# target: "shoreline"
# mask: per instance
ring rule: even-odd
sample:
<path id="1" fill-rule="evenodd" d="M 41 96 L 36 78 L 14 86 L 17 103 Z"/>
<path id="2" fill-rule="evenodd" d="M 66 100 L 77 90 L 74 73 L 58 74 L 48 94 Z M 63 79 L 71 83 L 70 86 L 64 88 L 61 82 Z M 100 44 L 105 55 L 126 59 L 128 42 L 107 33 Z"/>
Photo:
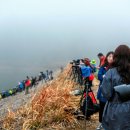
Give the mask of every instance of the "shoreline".
<path id="1" fill-rule="evenodd" d="M 16 111 L 17 109 L 28 103 L 29 103 L 29 102 L 33 96 L 34 95 L 40 90 L 38 89 L 41 89 L 46 83 L 44 81 L 40 81 L 35 87 L 31 87 L 29 90 L 29 94 L 25 95 L 25 91 L 19 92 L 14 95 L 1 99 L 0 100 L 0 117 L 3 117 L 7 114 L 8 110 Z M 53 75 L 54 77 L 54 79 L 49 81 L 46 82 L 48 83 L 56 79 L 60 73 L 61 72 L 60 70 L 56 70 Z"/>

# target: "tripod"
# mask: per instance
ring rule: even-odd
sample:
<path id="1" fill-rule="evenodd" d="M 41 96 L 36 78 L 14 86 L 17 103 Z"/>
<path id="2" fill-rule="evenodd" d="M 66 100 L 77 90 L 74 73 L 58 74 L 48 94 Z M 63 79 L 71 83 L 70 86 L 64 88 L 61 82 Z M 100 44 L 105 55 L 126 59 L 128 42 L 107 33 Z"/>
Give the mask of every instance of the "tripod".
<path id="1" fill-rule="evenodd" d="M 91 116 L 92 112 L 91 108 L 89 107 L 92 106 L 93 104 L 90 97 L 89 98 L 89 93 L 91 90 L 92 83 L 93 82 L 89 81 L 89 78 L 85 78 L 84 81 L 84 85 L 85 87 L 82 94 L 80 102 L 80 106 L 82 110 L 84 117 L 85 121 L 84 119 L 85 123 L 85 130 L 86 130 L 86 126 L 87 124 L 86 119 L 87 119 Z M 89 104 L 90 106 L 88 106 L 88 102 Z"/>
<path id="2" fill-rule="evenodd" d="M 87 81 L 85 85 L 86 89 L 86 98 L 85 103 L 86 101 L 85 105 L 86 103 L 85 108 L 85 130 L 86 130 L 87 123 L 86 120 L 87 114 L 88 102 L 88 97 L 87 97 L 89 90 L 88 86 L 89 86 L 88 82 Z"/>

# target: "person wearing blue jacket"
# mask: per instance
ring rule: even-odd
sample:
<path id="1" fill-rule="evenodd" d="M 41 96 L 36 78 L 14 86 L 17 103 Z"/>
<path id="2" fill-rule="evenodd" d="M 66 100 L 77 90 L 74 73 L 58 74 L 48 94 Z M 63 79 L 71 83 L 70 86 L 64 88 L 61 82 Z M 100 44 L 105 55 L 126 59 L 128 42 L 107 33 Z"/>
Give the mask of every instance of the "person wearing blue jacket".
<path id="1" fill-rule="evenodd" d="M 100 68 L 98 74 L 98 79 L 100 82 L 97 95 L 97 98 L 99 101 L 100 108 L 99 113 L 99 121 L 100 123 L 98 127 L 97 126 L 97 130 L 101 130 L 102 128 L 102 117 L 104 108 L 107 100 L 103 95 L 101 91 L 101 87 L 100 87 L 102 83 L 104 77 L 106 73 L 109 69 L 110 68 L 113 61 L 113 57 L 114 53 L 111 51 L 107 53 L 106 58 L 104 63 Z"/>

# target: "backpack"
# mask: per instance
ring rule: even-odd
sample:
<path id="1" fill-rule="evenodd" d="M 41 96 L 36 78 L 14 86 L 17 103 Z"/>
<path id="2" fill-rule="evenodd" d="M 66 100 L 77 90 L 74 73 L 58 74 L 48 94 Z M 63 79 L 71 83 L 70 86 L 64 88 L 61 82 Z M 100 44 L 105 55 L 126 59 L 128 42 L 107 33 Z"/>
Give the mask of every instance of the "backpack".
<path id="1" fill-rule="evenodd" d="M 81 69 L 82 77 L 85 78 L 90 76 L 91 74 L 91 68 L 88 66 L 84 66 L 86 65 L 80 67 Z"/>

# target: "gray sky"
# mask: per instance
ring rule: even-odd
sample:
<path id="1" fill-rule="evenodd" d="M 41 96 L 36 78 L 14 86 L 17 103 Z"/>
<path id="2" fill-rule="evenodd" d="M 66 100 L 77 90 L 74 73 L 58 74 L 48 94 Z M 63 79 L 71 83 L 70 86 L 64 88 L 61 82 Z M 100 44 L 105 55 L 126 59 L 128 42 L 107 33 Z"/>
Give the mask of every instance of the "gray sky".
<path id="1" fill-rule="evenodd" d="M 66 63 L 70 60 L 76 58 L 80 58 L 84 57 L 95 58 L 98 52 L 103 52 L 105 55 L 109 50 L 113 50 L 120 44 L 125 43 L 130 46 L 130 7 L 130 0 L 1 0 L 0 3 L 0 68 L 0 73 L 1 71 L 0 80 L 0 85 L 7 86 L 16 82 L 21 78 L 28 74 L 35 74 L 42 69 L 49 68 L 55 68 L 61 64 Z M 9 84 L 4 84 L 3 82 L 7 81 Z"/>

